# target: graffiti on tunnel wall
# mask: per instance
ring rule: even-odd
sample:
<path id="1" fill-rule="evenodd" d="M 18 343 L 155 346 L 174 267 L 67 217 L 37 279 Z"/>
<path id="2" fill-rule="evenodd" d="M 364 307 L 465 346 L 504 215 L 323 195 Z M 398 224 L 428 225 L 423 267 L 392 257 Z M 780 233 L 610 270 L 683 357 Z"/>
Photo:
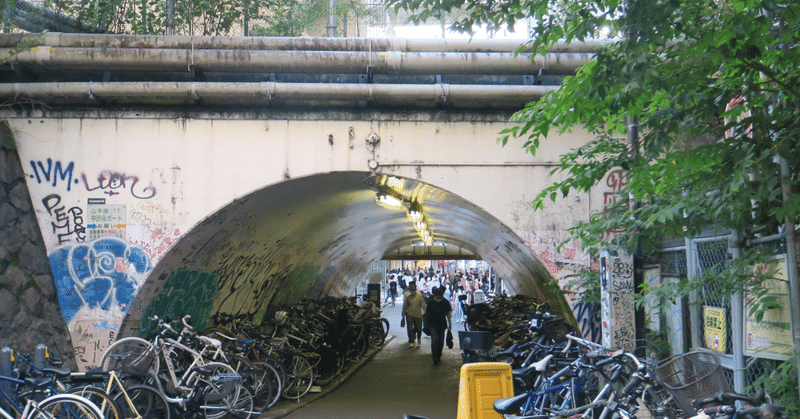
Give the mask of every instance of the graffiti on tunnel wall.
<path id="1" fill-rule="evenodd" d="M 161 290 L 144 310 L 140 321 L 138 335 L 144 337 L 158 331 L 157 325 L 147 320 L 155 316 L 177 320 L 186 315 L 192 316 L 192 324 L 197 328 L 202 328 L 212 314 L 213 306 L 213 299 L 219 288 L 219 274 L 195 270 L 179 269 L 170 274 Z"/>
<path id="2" fill-rule="evenodd" d="M 82 366 L 96 362 L 96 353 L 99 345 L 105 343 L 118 328 L 118 323 L 134 298 L 139 287 L 152 267 L 149 256 L 141 249 L 115 237 L 106 237 L 94 241 L 65 246 L 51 253 L 49 259 L 62 312 L 71 332 L 78 362 Z"/>
<path id="3" fill-rule="evenodd" d="M 100 171 L 95 181 L 81 171 L 76 162 L 65 159 L 45 158 L 29 160 L 26 175 L 45 243 L 61 309 L 71 335 L 78 367 L 83 369 L 96 365 L 102 352 L 115 338 L 124 315 L 137 295 L 137 291 L 153 267 L 154 251 L 147 251 L 127 239 L 127 207 L 156 196 L 156 189 L 150 185 L 144 186 L 139 177 L 121 171 L 111 170 Z"/>

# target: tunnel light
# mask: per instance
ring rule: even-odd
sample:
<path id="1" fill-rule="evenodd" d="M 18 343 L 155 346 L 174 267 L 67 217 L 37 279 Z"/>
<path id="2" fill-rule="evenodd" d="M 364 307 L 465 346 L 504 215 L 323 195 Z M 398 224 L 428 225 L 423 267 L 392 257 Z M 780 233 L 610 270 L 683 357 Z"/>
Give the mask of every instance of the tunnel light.
<path id="1" fill-rule="evenodd" d="M 407 213 L 409 219 L 413 222 L 421 222 L 422 220 L 422 212 L 418 210 L 409 210 Z"/>
<path id="2" fill-rule="evenodd" d="M 422 239 L 425 245 L 430 246 L 433 244 L 433 240 L 432 236 L 427 236 Z"/>
<path id="3" fill-rule="evenodd" d="M 399 209 L 403 207 L 404 203 L 402 199 L 399 194 L 388 191 L 379 191 L 376 195 L 376 203 L 386 208 L 391 209 Z"/>
<path id="4" fill-rule="evenodd" d="M 417 221 L 419 222 L 415 222 L 414 225 L 417 230 L 425 230 L 427 227 L 427 225 L 425 221 Z"/>
<path id="5" fill-rule="evenodd" d="M 426 237 L 430 237 L 431 235 L 430 231 L 426 229 L 424 229 L 419 231 L 419 235 L 424 239 Z"/>

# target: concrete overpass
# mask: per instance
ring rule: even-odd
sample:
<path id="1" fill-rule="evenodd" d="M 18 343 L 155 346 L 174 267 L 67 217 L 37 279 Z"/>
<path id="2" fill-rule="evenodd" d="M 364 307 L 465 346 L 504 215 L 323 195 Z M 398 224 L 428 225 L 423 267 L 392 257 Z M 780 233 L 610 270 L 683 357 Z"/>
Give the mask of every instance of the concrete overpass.
<path id="1" fill-rule="evenodd" d="M 23 40 L 29 46 L 0 66 L 0 97 L 8 104 L 0 111 L 13 132 L 52 268 L 61 306 L 83 368 L 95 365 L 104 347 L 118 337 L 136 334 L 142 316 L 192 313 L 200 322 L 216 311 L 251 314 L 258 323 L 275 305 L 330 295 L 351 295 L 379 260 L 401 257 L 425 237 L 411 219 L 417 212 L 425 217 L 432 239 L 425 250 L 449 257 L 480 257 L 491 264 L 512 292 L 539 297 L 560 314 L 570 315 L 569 303 L 548 282 L 590 262 L 574 242 L 557 251 L 555 245 L 568 238 L 567 229 L 587 217 L 619 183 L 611 178 L 606 189 L 558 201 L 539 213 L 528 204 L 549 183 L 560 154 L 591 139 L 586 133 L 565 134 L 548 140 L 534 157 L 515 143 L 503 148 L 495 142 L 515 111 L 557 87 L 562 78 L 587 61 L 598 45 L 559 46 L 547 55 L 514 54 L 510 43 L 347 39 L 181 37 L 48 34 L 43 37 L 0 35 L 0 48 L 12 49 Z M 387 194 L 397 201 L 395 206 L 380 199 Z"/>

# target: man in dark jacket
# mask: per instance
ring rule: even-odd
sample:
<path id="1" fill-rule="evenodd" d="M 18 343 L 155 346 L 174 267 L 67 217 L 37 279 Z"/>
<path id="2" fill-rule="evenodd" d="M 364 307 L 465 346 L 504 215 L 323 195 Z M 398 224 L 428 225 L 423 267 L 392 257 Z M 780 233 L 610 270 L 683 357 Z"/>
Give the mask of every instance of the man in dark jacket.
<path id="1" fill-rule="evenodd" d="M 440 364 L 444 344 L 446 331 L 451 329 L 452 320 L 451 319 L 451 307 L 450 302 L 443 298 L 444 291 L 444 287 L 436 287 L 433 291 L 432 297 L 428 300 L 425 312 L 426 316 L 427 326 L 430 330 L 431 344 L 431 349 L 434 367 Z"/>

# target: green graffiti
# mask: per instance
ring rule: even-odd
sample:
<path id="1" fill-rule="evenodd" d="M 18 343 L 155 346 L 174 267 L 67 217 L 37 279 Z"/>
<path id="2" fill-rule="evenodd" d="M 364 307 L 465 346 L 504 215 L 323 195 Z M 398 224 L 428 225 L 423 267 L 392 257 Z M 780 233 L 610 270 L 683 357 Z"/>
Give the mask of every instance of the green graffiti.
<path id="1" fill-rule="evenodd" d="M 320 268 L 320 265 L 310 264 L 300 264 L 285 277 L 281 282 L 281 286 L 272 301 L 272 306 L 283 304 L 291 304 L 296 302 L 303 298 L 316 278 Z"/>
<path id="2" fill-rule="evenodd" d="M 178 269 L 170 274 L 160 292 L 145 309 L 139 322 L 140 327 L 138 333 L 139 337 L 146 337 L 158 331 L 157 325 L 148 320 L 153 316 L 178 320 L 184 315 L 191 315 L 193 324 L 197 329 L 206 324 L 213 311 L 213 299 L 219 288 L 218 279 L 219 275 L 215 273 L 182 269 Z"/>

